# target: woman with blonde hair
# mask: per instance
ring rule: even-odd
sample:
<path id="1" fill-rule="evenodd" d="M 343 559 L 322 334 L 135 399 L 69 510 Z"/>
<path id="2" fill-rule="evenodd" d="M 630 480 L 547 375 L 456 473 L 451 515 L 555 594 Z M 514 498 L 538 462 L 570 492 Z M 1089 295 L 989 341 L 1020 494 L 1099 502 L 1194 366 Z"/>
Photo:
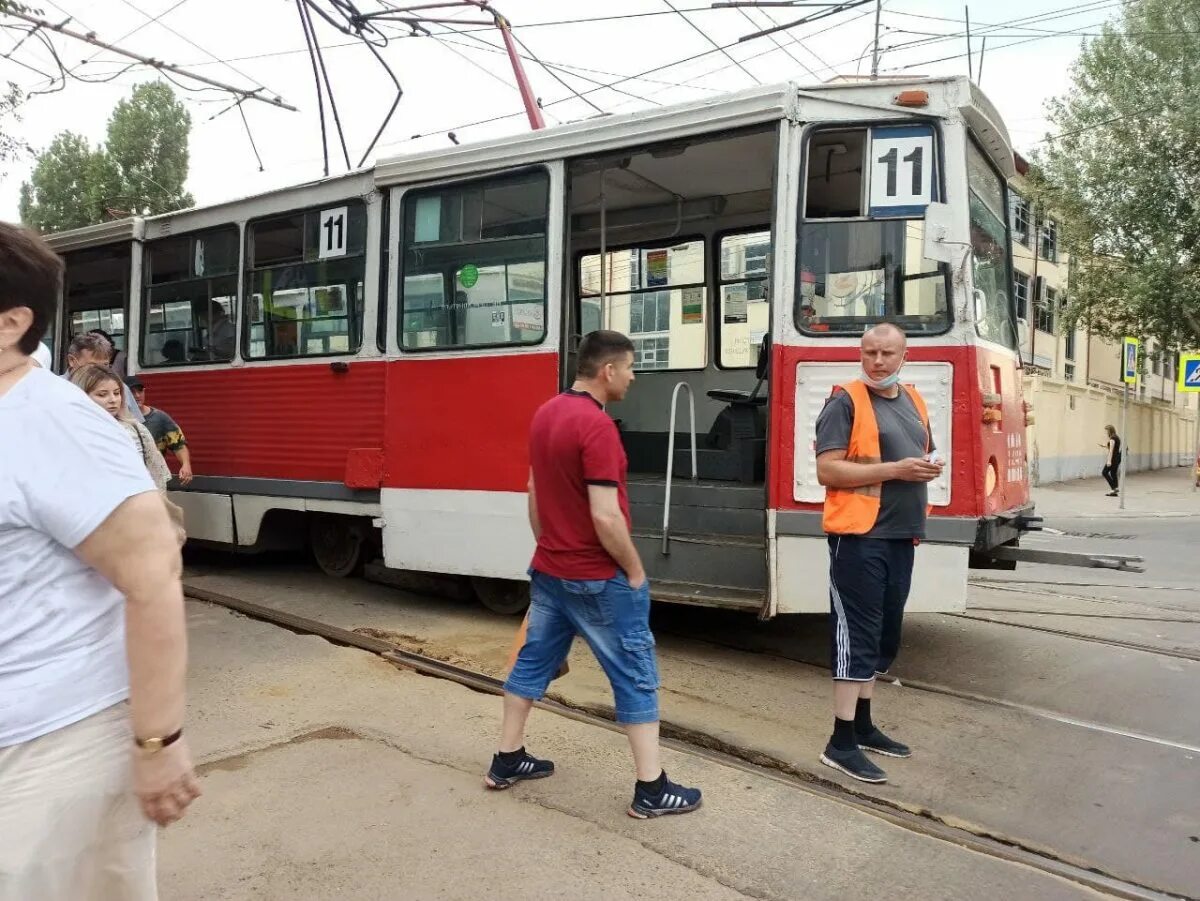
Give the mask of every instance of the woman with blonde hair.
<path id="1" fill-rule="evenodd" d="M 171 477 L 168 467 L 153 438 L 143 424 L 132 420 L 125 408 L 122 381 L 113 369 L 108 366 L 96 364 L 90 364 L 77 368 L 71 375 L 71 381 L 88 395 L 90 399 L 111 415 L 129 432 L 152 479 L 159 490 L 164 492 Z"/>

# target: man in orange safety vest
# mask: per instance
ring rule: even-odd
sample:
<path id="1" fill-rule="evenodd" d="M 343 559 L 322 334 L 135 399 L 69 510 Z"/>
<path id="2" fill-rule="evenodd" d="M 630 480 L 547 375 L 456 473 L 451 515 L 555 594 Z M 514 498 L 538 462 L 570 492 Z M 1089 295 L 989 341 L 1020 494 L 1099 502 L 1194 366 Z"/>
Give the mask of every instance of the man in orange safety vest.
<path id="1" fill-rule="evenodd" d="M 864 782 L 886 782 L 886 773 L 863 754 L 863 750 L 895 758 L 909 757 L 910 748 L 884 734 L 871 720 L 871 702 L 876 675 L 886 673 L 898 651 L 903 613 L 910 586 L 916 544 L 924 537 L 928 505 L 927 483 L 937 478 L 944 468 L 933 446 L 926 404 L 916 389 L 898 381 L 906 354 L 906 334 L 894 324 L 882 323 L 866 331 L 861 342 L 861 370 L 858 380 L 836 387 L 816 423 L 817 478 L 826 489 L 823 522 L 830 549 L 831 652 L 835 715 L 833 732 L 820 761 Z"/>

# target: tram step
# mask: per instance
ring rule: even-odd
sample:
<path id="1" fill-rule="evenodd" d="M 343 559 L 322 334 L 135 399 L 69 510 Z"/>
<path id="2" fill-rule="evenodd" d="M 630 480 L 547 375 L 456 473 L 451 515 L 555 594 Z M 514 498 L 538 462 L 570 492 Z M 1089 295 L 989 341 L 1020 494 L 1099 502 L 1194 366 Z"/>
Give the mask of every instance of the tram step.
<path id="1" fill-rule="evenodd" d="M 664 580 L 754 591 L 766 590 L 767 582 L 767 564 L 763 537 L 759 536 L 689 533 L 671 531 L 670 554 L 663 555 L 661 530 L 635 530 L 632 537 L 651 580 Z"/>
<path id="2" fill-rule="evenodd" d="M 757 611 L 762 608 L 766 597 L 765 589 L 743 589 L 700 584 L 692 582 L 678 582 L 659 580 L 651 583 L 651 595 L 654 600 L 660 602 L 709 607 Z"/>
<path id="3" fill-rule="evenodd" d="M 765 533 L 765 497 L 763 487 L 707 482 L 677 481 L 672 488 L 670 523 L 673 531 L 758 536 Z M 629 482 L 630 511 L 636 529 L 649 530 L 661 528 L 664 504 L 665 486 L 664 481 L 642 481 Z"/>

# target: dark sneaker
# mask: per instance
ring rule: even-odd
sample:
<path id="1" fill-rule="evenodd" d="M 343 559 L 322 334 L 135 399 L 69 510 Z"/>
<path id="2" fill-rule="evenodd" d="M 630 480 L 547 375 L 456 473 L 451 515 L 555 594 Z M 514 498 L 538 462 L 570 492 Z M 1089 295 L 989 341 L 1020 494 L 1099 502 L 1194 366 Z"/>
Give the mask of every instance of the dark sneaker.
<path id="1" fill-rule="evenodd" d="M 846 774 L 857 780 L 869 783 L 881 783 L 886 782 L 887 776 L 885 772 L 870 761 L 858 747 L 848 750 L 840 750 L 829 744 L 819 758 L 822 763 Z"/>
<path id="2" fill-rule="evenodd" d="M 909 758 L 912 752 L 909 747 L 890 738 L 877 727 L 873 727 L 869 733 L 863 734 L 856 733 L 855 737 L 860 749 L 895 758 Z"/>
<path id="3" fill-rule="evenodd" d="M 513 764 L 505 764 L 498 754 L 494 755 L 491 766 L 485 778 L 485 784 L 489 789 L 500 790 L 507 789 L 520 780 L 545 778 L 554 774 L 554 765 L 552 761 L 539 759 L 525 752 L 522 757 Z"/>
<path id="4" fill-rule="evenodd" d="M 671 814 L 679 814 L 693 811 L 702 805 L 702 793 L 700 789 L 685 787 L 670 781 L 664 774 L 664 779 L 661 791 L 653 795 L 645 791 L 639 786 L 635 788 L 635 794 L 628 812 L 631 817 L 645 819 Z"/>

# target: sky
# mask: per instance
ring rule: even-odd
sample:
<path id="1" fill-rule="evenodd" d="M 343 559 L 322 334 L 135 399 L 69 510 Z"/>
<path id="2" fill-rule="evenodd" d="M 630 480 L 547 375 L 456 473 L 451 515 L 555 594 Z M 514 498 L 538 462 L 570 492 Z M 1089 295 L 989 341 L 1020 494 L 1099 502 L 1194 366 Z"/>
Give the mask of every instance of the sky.
<path id="1" fill-rule="evenodd" d="M 875 19 L 873 2 L 769 36 L 738 43 L 738 39 L 769 26 L 824 12 L 828 4 L 762 9 L 713 8 L 710 0 L 494 0 L 533 58 L 523 63 L 551 126 L 600 115 L 711 97 L 763 83 L 819 83 L 838 75 L 869 74 Z M 24 0 L 54 20 L 140 54 L 179 65 L 194 73 L 283 100 L 299 110 L 292 112 L 253 100 L 231 109 L 230 96 L 181 77 L 175 90 L 193 116 L 189 189 L 201 206 L 311 180 L 324 174 L 316 87 L 297 5 L 291 0 Z M 1068 90 L 1071 66 L 1085 40 L 1120 13 L 1120 0 L 1009 0 L 969 4 L 947 0 L 883 0 L 880 75 L 937 75 L 968 74 L 965 19 L 969 9 L 975 77 L 1002 114 L 1018 151 L 1029 152 L 1052 128 L 1044 117 L 1045 101 Z M 450 145 L 450 130 L 464 144 L 529 128 L 499 34 L 480 11 L 463 7 L 425 12 L 450 22 L 427 25 L 436 36 L 408 37 L 404 25 L 382 26 L 390 38 L 379 51 L 404 90 L 396 113 L 367 162 Z M 63 35 L 50 38 L 61 61 L 76 74 L 60 91 L 31 96 L 14 131 L 37 150 L 63 130 L 70 130 L 101 143 L 111 108 L 139 83 L 160 77 L 145 66 L 123 71 L 128 62 Z M 352 166 L 357 166 L 395 98 L 395 85 L 367 47 L 315 19 Z M 0 14 L 0 55 L 0 82 L 12 81 L 28 92 L 54 87 L 44 76 L 58 71 L 48 49 L 33 40 L 21 41 L 12 19 Z M 16 220 L 19 187 L 32 170 L 32 158 L 9 165 L 0 183 L 0 219 Z M 347 169 L 330 117 L 330 174 Z M 383 9 L 384 0 L 355 0 L 363 13 Z M 415 6 L 432 0 L 391 0 L 391 6 Z M 316 0 L 327 11 L 331 0 Z"/>

